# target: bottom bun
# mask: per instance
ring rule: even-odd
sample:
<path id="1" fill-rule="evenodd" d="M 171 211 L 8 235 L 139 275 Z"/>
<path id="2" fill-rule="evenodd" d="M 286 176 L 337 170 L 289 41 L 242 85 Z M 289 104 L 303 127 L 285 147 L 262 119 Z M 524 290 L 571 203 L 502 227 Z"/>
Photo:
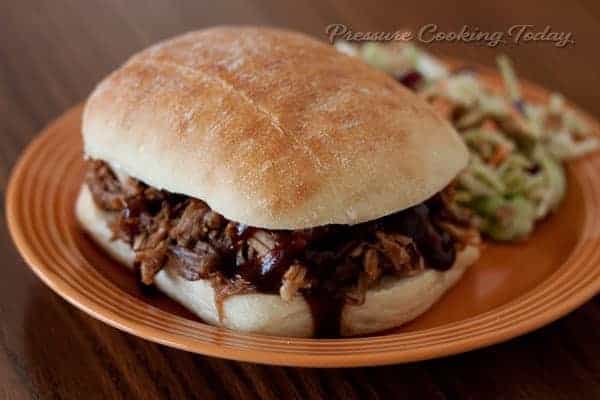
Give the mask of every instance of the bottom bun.
<path id="1" fill-rule="evenodd" d="M 283 336 L 309 337 L 314 335 L 314 325 L 309 305 L 300 294 L 289 301 L 284 301 L 279 295 L 256 293 L 232 295 L 223 301 L 221 319 L 219 316 L 215 300 L 215 292 L 210 282 L 206 280 L 190 281 L 184 279 L 171 269 L 165 266 L 155 277 L 155 284 L 157 288 L 186 307 L 208 323 L 225 327 L 237 331 Z M 465 271 L 479 256 L 478 248 L 470 246 L 458 254 L 456 262 L 448 271 L 442 272 L 429 269 L 413 277 L 401 278 L 385 277 L 377 287 L 368 290 L 363 305 L 345 305 L 342 311 L 340 323 L 340 335 L 347 336 L 366 334 L 395 327 L 414 319 L 428 309 L 451 287 L 458 281 Z M 126 242 L 111 239 L 112 233 L 109 227 L 110 222 L 116 217 L 116 213 L 102 211 L 96 206 L 88 189 L 84 184 L 80 193 L 76 206 L 76 216 L 81 225 L 94 240 L 115 259 L 129 268 L 133 268 L 134 252 Z"/>

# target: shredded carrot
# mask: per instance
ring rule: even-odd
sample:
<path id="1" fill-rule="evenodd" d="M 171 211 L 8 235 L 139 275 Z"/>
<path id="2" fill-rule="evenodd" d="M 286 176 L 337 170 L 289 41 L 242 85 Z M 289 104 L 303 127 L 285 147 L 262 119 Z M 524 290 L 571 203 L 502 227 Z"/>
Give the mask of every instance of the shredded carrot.
<path id="1" fill-rule="evenodd" d="M 520 111 L 519 111 L 514 107 L 509 107 L 508 110 L 509 110 L 508 115 L 509 113 L 509 118 L 511 117 L 517 121 L 517 123 L 524 121 L 525 121 L 525 119 Z"/>
<path id="2" fill-rule="evenodd" d="M 482 124 L 481 128 L 483 129 L 481 130 L 497 130 L 498 126 L 497 125 L 494 121 L 490 119 L 486 119 Z"/>
<path id="3" fill-rule="evenodd" d="M 453 110 L 453 105 L 446 99 L 439 97 L 437 97 L 432 103 L 433 108 L 436 110 L 439 115 L 445 118 L 450 118 L 452 114 Z"/>
<path id="4" fill-rule="evenodd" d="M 494 154 L 489 158 L 491 159 L 487 160 L 489 165 L 490 164 L 494 166 L 498 166 L 499 165 L 507 158 L 510 153 L 510 149 L 508 146 L 502 145 L 497 145 Z"/>

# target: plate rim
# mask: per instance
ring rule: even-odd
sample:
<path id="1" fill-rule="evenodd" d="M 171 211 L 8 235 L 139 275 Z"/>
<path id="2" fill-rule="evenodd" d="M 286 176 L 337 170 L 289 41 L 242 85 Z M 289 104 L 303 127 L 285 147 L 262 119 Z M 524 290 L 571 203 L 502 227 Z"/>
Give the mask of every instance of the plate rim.
<path id="1" fill-rule="evenodd" d="M 418 361 L 452 355 L 499 343 L 530 332 L 562 317 L 590 299 L 600 291 L 600 274 L 593 275 L 576 294 L 569 297 L 564 301 L 545 309 L 534 318 L 482 334 L 433 345 L 386 352 L 352 353 L 343 355 L 337 354 L 319 354 L 283 353 L 272 350 L 219 346 L 218 340 L 210 342 L 171 333 L 135 322 L 109 310 L 70 286 L 69 282 L 48 269 L 31 248 L 26 235 L 17 218 L 19 187 L 27 171 L 27 162 L 36 149 L 60 127 L 62 122 L 76 114 L 82 114 L 83 104 L 71 108 L 52 122 L 37 135 L 20 156 L 12 171 L 6 193 L 6 213 L 9 231 L 22 257 L 37 276 L 58 295 L 86 313 L 113 327 L 139 337 L 182 350 L 226 359 L 275 365 L 313 367 L 349 367 L 383 365 Z M 254 334 L 239 333 L 197 322 L 208 327 L 216 335 L 258 339 L 267 341 L 277 339 L 284 342 L 328 345 L 332 346 L 353 344 L 359 345 L 385 338 L 392 340 L 397 337 L 417 336 L 454 325 L 459 325 L 507 311 L 513 306 L 531 298 L 534 294 L 545 288 L 565 270 L 572 270 L 573 257 L 583 250 L 583 241 L 590 238 L 584 235 L 600 232 L 600 219 L 587 214 L 581 230 L 581 235 L 569 256 L 559 267 L 534 287 L 517 297 L 486 312 L 461 320 L 424 330 L 374 337 L 331 339 L 304 339 L 273 337 Z M 587 157 L 567 167 L 571 169 L 590 169 L 594 160 L 600 165 L 600 155 Z M 588 187 L 580 182 L 587 213 L 591 211 L 598 218 L 599 207 L 589 209 L 589 190 L 600 192 L 600 188 Z M 573 107 L 588 120 L 595 131 L 600 132 L 600 126 L 597 121 L 579 108 Z M 548 94 L 547 90 L 523 79 L 522 84 L 537 93 Z M 467 63 L 486 74 L 498 75 L 487 67 L 472 63 Z M 600 248 L 587 249 L 597 256 L 600 255 Z M 169 313 L 154 307 L 164 313 Z"/>

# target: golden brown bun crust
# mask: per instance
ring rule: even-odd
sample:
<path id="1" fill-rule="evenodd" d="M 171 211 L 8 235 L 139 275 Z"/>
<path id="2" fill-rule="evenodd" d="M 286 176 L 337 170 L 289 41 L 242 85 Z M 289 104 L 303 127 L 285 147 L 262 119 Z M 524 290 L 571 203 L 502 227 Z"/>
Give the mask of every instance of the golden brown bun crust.
<path id="1" fill-rule="evenodd" d="M 247 27 L 219 27 L 186 34 L 158 44 L 132 57 L 126 64 L 103 81 L 89 98 L 84 115 L 83 132 L 86 153 L 91 157 L 106 160 L 116 168 L 155 187 L 201 199 L 229 219 L 253 226 L 275 229 L 298 229 L 334 223 L 351 224 L 372 220 L 421 202 L 446 186 L 467 163 L 467 149 L 449 124 L 435 114 L 430 107 L 391 78 L 356 59 L 339 53 L 330 46 L 301 34 L 278 29 Z"/>
<path id="2" fill-rule="evenodd" d="M 313 335 L 314 329 L 310 308 L 302 296 L 298 295 L 289 302 L 283 301 L 280 296 L 257 293 L 231 296 L 224 301 L 222 320 L 219 320 L 214 298 L 214 290 L 207 280 L 188 281 L 179 276 L 176 272 L 164 267 L 155 278 L 155 284 L 162 291 L 189 309 L 205 321 L 214 325 L 220 325 L 238 331 L 261 333 L 270 335 L 308 337 Z M 401 279 L 386 278 L 380 284 L 367 292 L 365 304 L 358 306 L 347 305 L 342 309 L 340 331 L 342 336 L 348 336 L 371 333 L 398 326 L 415 318 L 424 312 L 458 281 L 465 271 L 478 258 L 478 248 L 469 247 L 460 253 L 454 266 L 447 272 L 428 270 L 413 277 Z M 114 215 L 101 211 L 94 203 L 88 189 L 84 186 L 77 202 L 76 215 L 81 225 L 99 245 L 103 247 L 110 255 L 124 265 L 129 267 L 133 266 L 134 254 L 130 247 L 123 242 L 110 240 L 111 235 L 108 222 Z"/>

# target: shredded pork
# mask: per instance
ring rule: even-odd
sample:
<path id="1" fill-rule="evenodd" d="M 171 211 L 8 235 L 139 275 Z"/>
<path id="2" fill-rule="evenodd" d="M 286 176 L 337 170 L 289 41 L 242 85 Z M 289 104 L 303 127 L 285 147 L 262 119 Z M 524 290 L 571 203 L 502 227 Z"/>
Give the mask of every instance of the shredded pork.
<path id="1" fill-rule="evenodd" d="M 333 225 L 294 231 L 270 230 L 249 227 L 226 219 L 201 201 L 155 189 L 133 179 L 120 180 L 105 162 L 91 160 L 86 180 L 96 204 L 101 208 L 119 214 L 111 226 L 114 238 L 130 244 L 135 253 L 135 263 L 144 284 L 152 284 L 155 275 L 164 267 L 172 268 L 186 280 L 208 279 L 212 282 L 220 299 L 235 293 L 251 291 L 278 293 L 287 302 L 300 293 L 308 296 L 330 292 L 339 297 L 341 292 L 348 303 L 362 304 L 367 289 L 377 284 L 384 275 L 391 275 L 401 277 L 414 275 L 426 268 L 447 269 L 454 263 L 456 252 L 468 244 L 478 244 L 479 235 L 469 213 L 454 204 L 451 187 L 423 204 L 378 220 L 354 226 Z"/>

